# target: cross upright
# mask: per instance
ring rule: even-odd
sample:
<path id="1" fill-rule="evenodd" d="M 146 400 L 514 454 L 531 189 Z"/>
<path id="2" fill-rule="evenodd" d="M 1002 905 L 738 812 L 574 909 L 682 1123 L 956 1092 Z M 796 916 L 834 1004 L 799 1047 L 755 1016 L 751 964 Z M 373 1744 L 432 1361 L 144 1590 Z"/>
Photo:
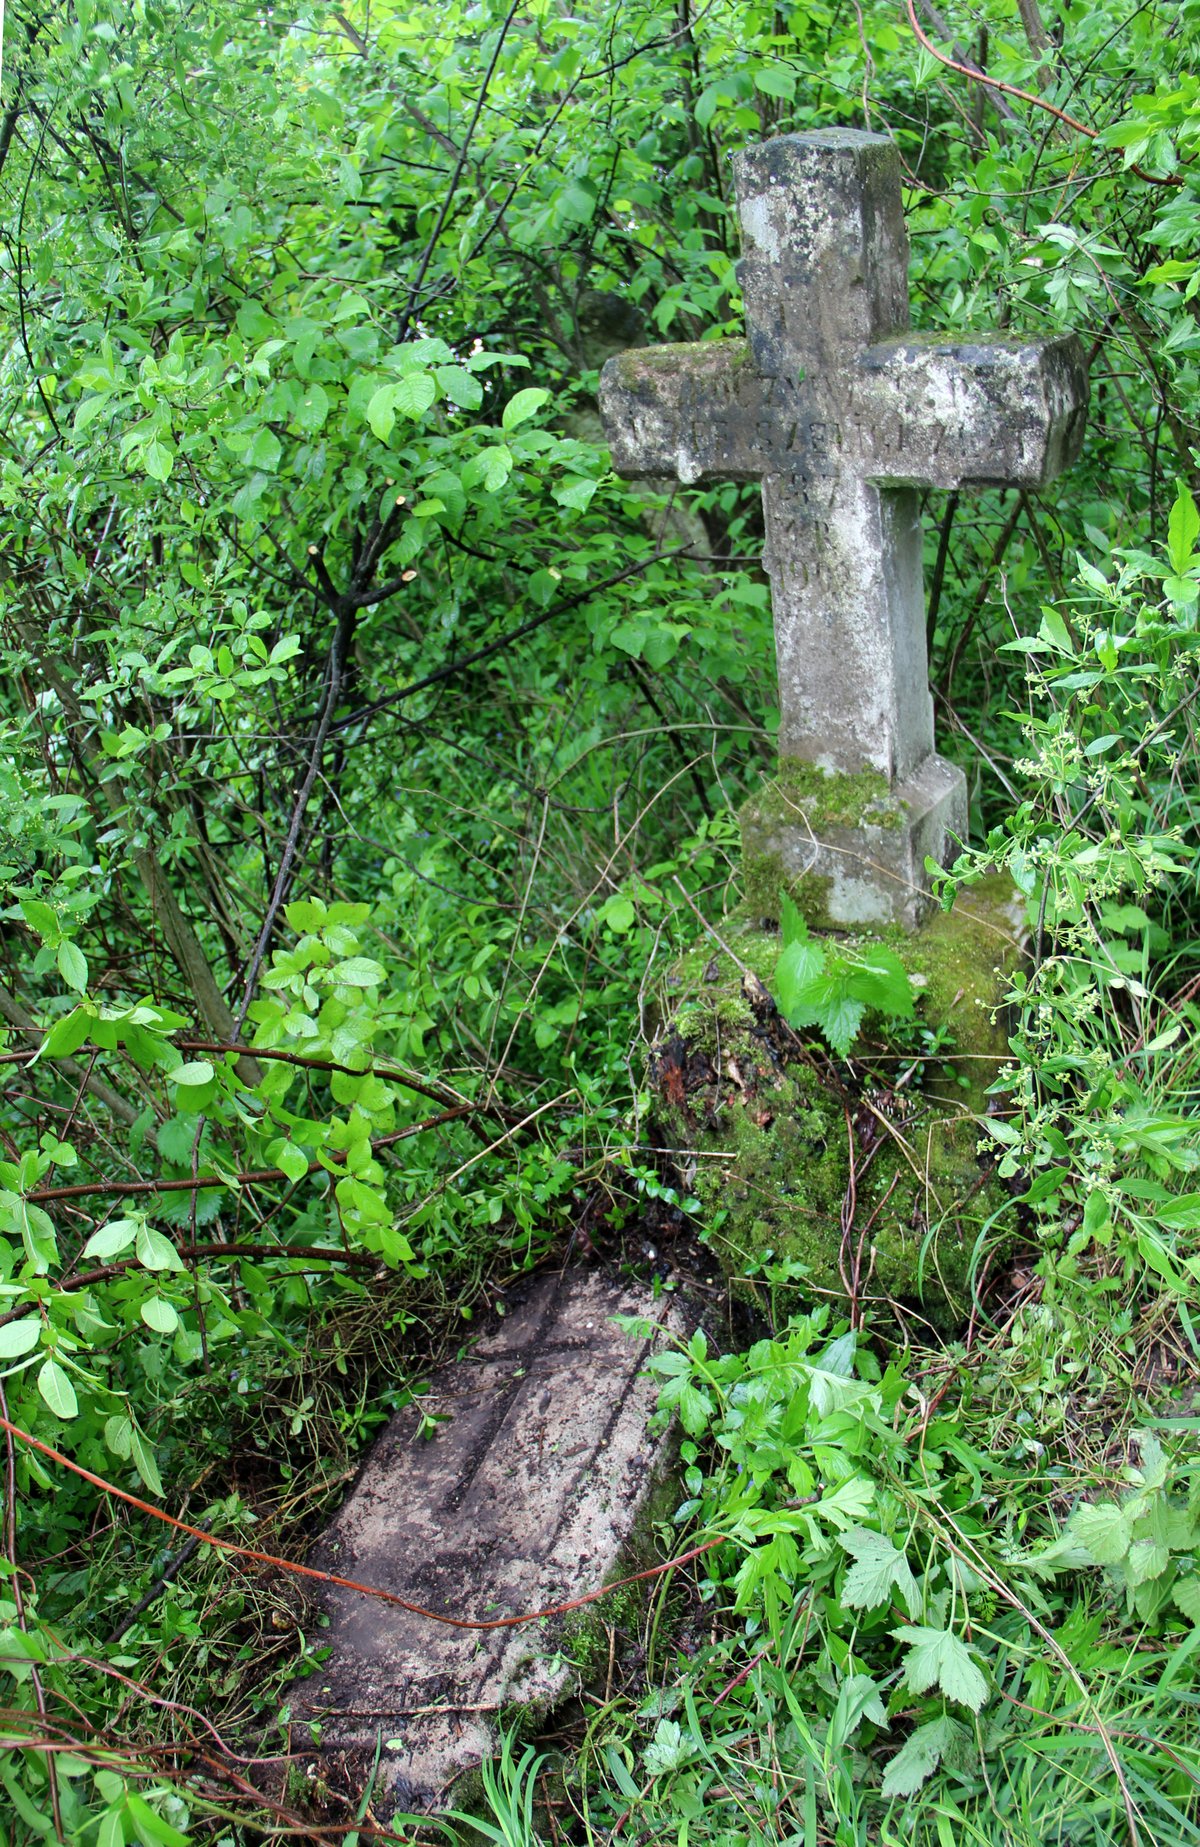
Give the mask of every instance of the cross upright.
<path id="1" fill-rule="evenodd" d="M 1028 342 L 999 338 L 948 341 L 909 332 L 908 253 L 896 150 L 883 135 L 841 129 L 775 138 L 734 158 L 747 338 L 634 350 L 608 361 L 601 381 L 601 406 L 616 470 L 625 476 L 674 477 L 684 482 L 761 480 L 778 666 L 780 776 L 743 814 L 743 853 L 776 873 L 814 922 L 836 927 L 918 922 L 929 903 L 926 856 L 943 864 L 966 829 L 966 778 L 935 752 L 927 657 L 918 490 L 993 484 L 1038 488 L 1075 458 L 1082 439 L 1088 385 L 1082 347 L 1074 337 Z"/>

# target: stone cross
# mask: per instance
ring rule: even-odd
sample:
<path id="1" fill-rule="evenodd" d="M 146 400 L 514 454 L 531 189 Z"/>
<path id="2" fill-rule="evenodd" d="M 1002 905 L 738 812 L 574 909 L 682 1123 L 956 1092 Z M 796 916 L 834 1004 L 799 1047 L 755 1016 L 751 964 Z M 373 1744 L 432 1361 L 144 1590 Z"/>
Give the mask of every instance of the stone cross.
<path id="1" fill-rule="evenodd" d="M 1040 487 L 1075 458 L 1081 442 L 1087 395 L 1084 353 L 1074 337 L 1029 342 L 1000 338 L 953 341 L 909 332 L 908 253 L 896 149 L 880 135 L 842 129 L 780 137 L 745 151 L 734 162 L 743 254 L 739 269 L 748 338 L 628 351 L 605 365 L 599 396 L 615 469 L 625 476 L 673 476 L 686 484 L 734 479 L 761 481 L 779 678 L 779 778 L 742 813 L 748 887 L 753 862 L 761 889 L 790 890 L 812 922 L 835 927 L 918 922 L 929 902 L 925 857 L 944 863 L 967 826 L 965 776 L 935 753 L 927 658 L 918 489 L 987 485 Z"/>

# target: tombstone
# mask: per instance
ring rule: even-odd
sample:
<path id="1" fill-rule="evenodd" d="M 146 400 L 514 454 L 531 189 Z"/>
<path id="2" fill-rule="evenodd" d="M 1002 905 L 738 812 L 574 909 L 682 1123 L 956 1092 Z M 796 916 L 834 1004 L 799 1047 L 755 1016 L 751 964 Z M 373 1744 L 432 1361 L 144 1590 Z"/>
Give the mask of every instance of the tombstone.
<path id="1" fill-rule="evenodd" d="M 944 864 L 967 829 L 965 776 L 935 752 L 927 660 L 918 491 L 986 485 L 1041 487 L 1074 459 L 1081 445 L 1087 394 L 1085 359 L 1075 337 L 1033 341 L 993 338 L 954 341 L 909 332 L 908 253 L 896 149 L 880 135 L 844 129 L 776 138 L 735 157 L 747 339 L 641 349 L 609 360 L 601 381 L 601 406 L 617 473 L 632 477 L 672 475 L 683 482 L 761 481 L 778 663 L 780 777 L 773 790 L 743 811 L 744 855 L 772 866 L 814 923 L 835 927 L 917 925 L 929 905 L 926 857 Z"/>
<path id="2" fill-rule="evenodd" d="M 328 1572 L 388 1591 L 435 1613 L 486 1620 L 534 1611 L 580 1597 L 618 1576 L 654 1486 L 666 1476 L 675 1449 L 669 1432 L 650 1426 L 659 1386 L 645 1365 L 657 1342 L 691 1330 L 680 1297 L 655 1298 L 646 1287 L 575 1269 L 519 1285 L 509 1312 L 460 1358 L 435 1374 L 426 1393 L 391 1419 L 311 1562 Z M 309 1749 L 309 1724 L 319 1726 L 321 1757 L 345 1762 L 353 1782 L 366 1783 L 378 1751 L 375 1813 L 427 1809 L 444 1801 L 455 1779 L 495 1748 L 500 1723 L 545 1712 L 579 1684 L 560 1618 L 496 1629 L 450 1627 L 347 1589 L 325 1585 L 320 1596 L 329 1618 L 330 1659 L 290 1693 L 293 1750 Z M 626 1334 L 612 1318 L 640 1317 L 655 1333 Z"/>

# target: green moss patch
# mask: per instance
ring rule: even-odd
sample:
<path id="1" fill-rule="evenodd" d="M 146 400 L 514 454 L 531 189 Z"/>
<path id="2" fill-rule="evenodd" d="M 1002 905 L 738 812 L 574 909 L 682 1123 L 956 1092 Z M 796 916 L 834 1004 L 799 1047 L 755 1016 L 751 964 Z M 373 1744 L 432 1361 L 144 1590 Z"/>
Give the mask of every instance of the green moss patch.
<path id="1" fill-rule="evenodd" d="M 969 1308 L 971 1279 L 979 1251 L 1006 1199 L 978 1147 L 986 1094 L 1009 1050 L 1000 1001 L 1020 951 L 1009 889 L 999 886 L 978 892 L 916 933 L 886 935 L 919 987 L 917 1022 L 891 1026 L 869 1017 L 851 1059 L 839 1062 L 816 1036 L 791 1033 L 769 998 L 781 939 L 758 923 L 758 907 L 751 897 L 723 933 L 726 950 L 706 941 L 676 969 L 665 1028 L 649 1062 L 659 1135 L 687 1187 L 698 1199 L 714 1253 L 735 1280 L 771 1261 L 799 1265 L 814 1296 L 913 1305 L 942 1325 L 954 1324 Z"/>

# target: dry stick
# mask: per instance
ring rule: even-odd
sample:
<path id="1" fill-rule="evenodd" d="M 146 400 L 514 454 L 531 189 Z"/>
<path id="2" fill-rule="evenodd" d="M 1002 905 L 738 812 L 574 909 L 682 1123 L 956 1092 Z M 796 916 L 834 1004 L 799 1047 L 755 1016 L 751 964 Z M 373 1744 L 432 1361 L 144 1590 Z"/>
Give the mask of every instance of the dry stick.
<path id="1" fill-rule="evenodd" d="M 904 0 L 909 23 L 920 44 L 941 64 L 1002 94 L 1014 96 L 1037 107 L 1088 139 L 1097 140 L 1099 132 L 1037 95 L 993 77 L 973 66 L 957 60 L 938 50 L 923 31 L 916 16 L 914 0 Z M 1178 187 L 1184 184 L 1180 176 L 1157 177 L 1145 171 L 1135 164 L 1130 170 L 1145 181 L 1160 186 Z"/>
<path id="2" fill-rule="evenodd" d="M 519 1627 L 582 1608 L 622 1588 L 658 1577 L 691 1562 L 729 1540 L 720 1534 L 658 1565 L 617 1580 L 569 1601 L 513 1616 L 488 1619 L 463 1618 L 431 1610 L 387 1590 L 371 1586 L 274 1555 L 248 1548 L 192 1525 L 135 1496 L 80 1465 L 12 1423 L 6 1415 L 0 1414 L 0 1427 L 14 1438 L 122 1503 L 220 1551 L 305 1578 L 361 1594 L 443 1626 L 472 1631 L 495 1631 Z"/>

